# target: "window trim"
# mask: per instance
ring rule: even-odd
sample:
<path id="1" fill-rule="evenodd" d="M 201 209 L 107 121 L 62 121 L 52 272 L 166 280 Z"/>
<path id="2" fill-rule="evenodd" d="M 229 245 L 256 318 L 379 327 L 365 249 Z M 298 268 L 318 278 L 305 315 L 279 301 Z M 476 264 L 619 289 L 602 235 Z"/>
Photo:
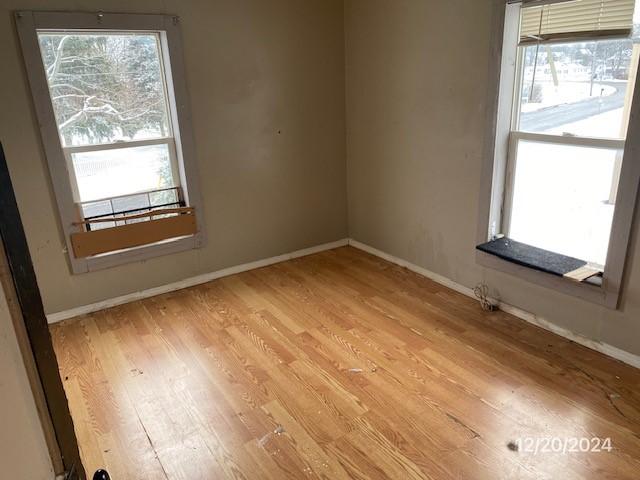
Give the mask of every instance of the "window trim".
<path id="1" fill-rule="evenodd" d="M 487 242 L 494 235 L 503 215 L 503 198 L 506 192 L 508 154 L 511 137 L 511 124 L 517 68 L 517 48 L 519 37 L 520 4 L 507 0 L 494 0 L 493 34 L 489 64 L 488 81 L 486 130 L 481 180 L 476 243 L 481 244 Z M 616 206 L 612 223 L 608 254 L 601 287 L 585 283 L 580 283 L 524 267 L 476 250 L 476 262 L 480 265 L 510 274 L 530 282 L 613 309 L 618 308 L 626 259 L 640 180 L 640 73 L 637 77 L 633 96 L 626 141 L 624 141 L 624 153 Z M 577 141 L 574 137 L 566 141 Z M 602 144 L 602 140 L 597 139 L 598 144 Z"/>
<path id="2" fill-rule="evenodd" d="M 199 188 L 189 98 L 185 81 L 185 73 L 179 17 L 159 14 L 135 14 L 68 12 L 18 11 L 14 16 L 25 62 L 27 75 L 41 132 L 43 146 L 55 195 L 70 269 L 75 274 L 87 272 L 204 246 L 206 239 L 202 201 Z M 62 146 L 52 105 L 37 37 L 37 30 L 84 30 L 158 32 L 165 75 L 164 83 L 167 94 L 172 138 L 170 150 L 177 157 L 171 161 L 177 168 L 184 199 L 187 205 L 195 208 L 198 233 L 194 235 L 89 258 L 75 258 L 71 244 L 71 233 L 78 232 L 78 227 L 73 225 L 77 218 L 72 184 L 68 171 L 67 149 Z M 129 141 L 111 148 L 132 146 Z"/>

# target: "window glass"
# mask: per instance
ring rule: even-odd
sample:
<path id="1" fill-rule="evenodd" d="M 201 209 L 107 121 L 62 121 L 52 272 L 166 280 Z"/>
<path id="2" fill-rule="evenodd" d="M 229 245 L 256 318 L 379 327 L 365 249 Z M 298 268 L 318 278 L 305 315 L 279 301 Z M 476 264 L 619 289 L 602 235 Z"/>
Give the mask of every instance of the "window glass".
<path id="1" fill-rule="evenodd" d="M 520 140 L 518 144 L 510 230 L 509 236 L 515 240 L 550 251 L 563 254 L 601 265 L 605 264 L 614 209 L 614 204 L 610 201 L 612 192 L 617 189 L 617 179 L 615 175 L 616 161 L 622 160 L 622 151 Z"/>
<path id="2" fill-rule="evenodd" d="M 154 210 L 161 208 L 173 208 L 181 206 L 180 201 L 176 187 L 162 190 L 148 192 L 141 194 L 128 195 L 92 202 L 88 202 L 81 204 L 82 212 L 85 219 L 93 219 L 129 216 Z M 148 221 L 149 217 L 133 219 L 123 221 L 91 223 L 90 229 L 95 230 L 144 221 Z M 153 218 L 162 218 L 162 215 L 157 215 Z"/>
<path id="3" fill-rule="evenodd" d="M 117 212 L 123 212 L 125 215 L 128 212 L 146 208 L 150 207 L 150 200 L 147 194 L 141 194 L 137 195 L 131 195 L 112 199 L 113 209 Z"/>
<path id="4" fill-rule="evenodd" d="M 149 198 L 152 205 L 177 204 L 179 201 L 178 195 L 176 189 L 168 189 L 149 193 Z"/>
<path id="5" fill-rule="evenodd" d="M 113 212 L 113 208 L 110 201 L 106 200 L 107 201 L 102 201 L 83 204 L 82 207 L 82 211 L 84 218 L 90 218 L 104 216 L 110 216 Z M 98 230 L 98 229 L 114 227 L 116 223 L 112 222 L 102 222 L 100 223 L 92 224 L 91 227 L 92 230 Z"/>
<path id="6" fill-rule="evenodd" d="M 519 118 L 517 129 L 526 132 L 593 137 L 625 138 L 628 113 L 625 109 L 625 99 L 630 93 L 629 78 L 636 78 L 632 68 L 633 43 L 630 39 L 619 39 L 574 43 L 533 45 L 522 48 L 522 61 Z"/>
<path id="7" fill-rule="evenodd" d="M 124 141 L 151 139 L 171 136 L 158 38 L 158 34 L 76 32 L 72 33 L 39 32 L 38 37 L 51 97 L 61 139 L 63 146 L 95 145 Z"/>
<path id="8" fill-rule="evenodd" d="M 165 144 L 136 147 L 119 148 L 75 153 L 71 154 L 72 164 L 75 174 L 80 203 L 130 194 L 139 192 L 162 189 L 175 186 L 168 146 Z"/>

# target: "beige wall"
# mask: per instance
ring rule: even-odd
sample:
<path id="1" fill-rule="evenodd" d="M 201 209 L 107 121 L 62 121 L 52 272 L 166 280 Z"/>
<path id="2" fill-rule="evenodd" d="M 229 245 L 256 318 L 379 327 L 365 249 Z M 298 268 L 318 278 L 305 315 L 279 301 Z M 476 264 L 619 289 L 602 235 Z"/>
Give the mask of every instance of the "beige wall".
<path id="1" fill-rule="evenodd" d="M 613 311 L 519 280 L 515 277 L 482 268 L 476 264 L 474 253 L 482 156 L 485 133 L 485 116 L 492 6 L 491 0 L 345 0 L 348 189 L 350 237 L 471 287 L 483 279 L 506 301 L 572 331 L 640 355 L 640 263 L 636 254 L 639 248 L 636 227 L 632 239 L 621 309 Z"/>
<path id="2" fill-rule="evenodd" d="M 18 345 L 15 333 L 2 286 L 0 286 L 0 472 L 0 476 L 7 479 L 50 480 L 54 478 L 53 469 L 29 382 Z"/>
<path id="3" fill-rule="evenodd" d="M 72 0 L 2 0 L 0 7 L 0 59 L 4 68 L 0 81 L 3 103 L 0 113 L 1 135 L 47 313 L 51 313 L 228 267 L 343 238 L 347 235 L 345 153 L 343 2 L 336 0 L 124 0 L 104 2 Z M 99 8 L 106 11 L 178 14 L 181 18 L 185 55 L 187 84 L 190 95 L 201 190 L 204 198 L 208 243 L 205 248 L 87 274 L 72 276 L 67 266 L 47 169 L 11 13 L 15 9 L 66 10 L 94 10 Z"/>

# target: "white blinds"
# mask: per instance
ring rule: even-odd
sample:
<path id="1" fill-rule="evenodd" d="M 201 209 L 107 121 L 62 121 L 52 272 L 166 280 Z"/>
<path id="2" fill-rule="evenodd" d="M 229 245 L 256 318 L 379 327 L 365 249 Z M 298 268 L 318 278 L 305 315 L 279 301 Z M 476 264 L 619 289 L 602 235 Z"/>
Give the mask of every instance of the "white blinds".
<path id="1" fill-rule="evenodd" d="M 525 1 L 522 6 L 521 17 L 520 44 L 541 41 L 549 41 L 570 38 L 605 36 L 620 36 L 628 35 L 632 30 L 635 0 L 572 0 L 559 2 L 555 1 Z"/>

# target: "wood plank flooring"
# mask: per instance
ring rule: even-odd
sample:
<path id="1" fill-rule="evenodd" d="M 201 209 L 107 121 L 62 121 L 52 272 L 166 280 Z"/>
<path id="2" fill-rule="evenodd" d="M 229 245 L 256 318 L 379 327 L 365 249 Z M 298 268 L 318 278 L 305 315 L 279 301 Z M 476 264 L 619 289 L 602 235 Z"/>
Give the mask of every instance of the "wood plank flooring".
<path id="1" fill-rule="evenodd" d="M 474 300 L 349 246 L 241 274 L 56 324 L 51 330 L 86 470 L 106 467 L 114 479 L 345 479 L 640 479 L 640 371 L 530 325 L 503 312 L 485 313 Z M 527 452 L 523 443 L 517 452 L 510 441 L 556 437 L 572 446 L 573 439 L 611 438 L 612 452 Z"/>

